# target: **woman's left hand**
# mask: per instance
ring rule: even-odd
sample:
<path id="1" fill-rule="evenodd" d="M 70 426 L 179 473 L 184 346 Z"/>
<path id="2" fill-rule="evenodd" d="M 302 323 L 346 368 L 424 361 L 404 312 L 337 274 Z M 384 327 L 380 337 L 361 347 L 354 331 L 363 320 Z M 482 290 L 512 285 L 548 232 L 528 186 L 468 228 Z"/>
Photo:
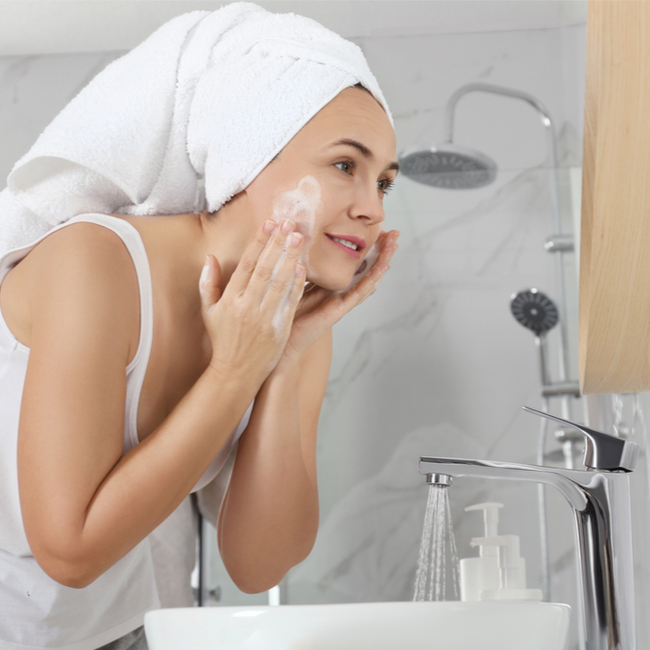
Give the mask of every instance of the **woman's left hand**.
<path id="1" fill-rule="evenodd" d="M 285 347 L 282 360 L 299 360 L 305 352 L 347 313 L 374 293 L 385 273 L 389 268 L 389 262 L 398 247 L 397 240 L 400 232 L 393 230 L 387 232 L 381 232 L 376 243 L 379 248 L 379 254 L 372 268 L 363 278 L 347 291 L 340 293 L 327 290 L 315 285 L 306 288 L 295 315 L 290 336 Z"/>

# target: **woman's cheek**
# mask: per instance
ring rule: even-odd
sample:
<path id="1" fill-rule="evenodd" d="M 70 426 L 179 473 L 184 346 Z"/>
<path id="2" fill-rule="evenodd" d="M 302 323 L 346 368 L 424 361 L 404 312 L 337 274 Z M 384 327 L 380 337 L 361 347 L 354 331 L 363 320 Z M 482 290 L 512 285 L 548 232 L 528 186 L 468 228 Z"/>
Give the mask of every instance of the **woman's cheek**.
<path id="1" fill-rule="evenodd" d="M 309 253 L 314 241 L 314 237 L 316 229 L 317 218 L 322 209 L 322 194 L 320 185 L 314 176 L 305 176 L 299 182 L 296 188 L 279 194 L 274 200 L 272 217 L 278 222 L 288 218 L 293 220 L 296 224 L 296 229 L 304 236 L 305 240 L 301 257 L 301 261 L 305 267 L 309 276 L 312 270 L 309 263 Z"/>

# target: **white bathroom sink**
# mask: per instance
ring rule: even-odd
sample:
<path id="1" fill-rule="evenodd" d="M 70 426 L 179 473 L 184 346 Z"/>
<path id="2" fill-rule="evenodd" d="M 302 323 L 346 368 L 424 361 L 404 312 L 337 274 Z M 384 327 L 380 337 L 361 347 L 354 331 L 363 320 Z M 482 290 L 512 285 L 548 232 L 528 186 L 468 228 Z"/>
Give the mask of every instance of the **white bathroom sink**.
<path id="1" fill-rule="evenodd" d="M 411 602 L 305 605 L 189 608 L 165 609 L 148 612 L 145 617 L 145 631 L 150 650 L 455 650 L 565 650 L 570 609 L 567 605 L 535 602 L 449 602 Z"/>

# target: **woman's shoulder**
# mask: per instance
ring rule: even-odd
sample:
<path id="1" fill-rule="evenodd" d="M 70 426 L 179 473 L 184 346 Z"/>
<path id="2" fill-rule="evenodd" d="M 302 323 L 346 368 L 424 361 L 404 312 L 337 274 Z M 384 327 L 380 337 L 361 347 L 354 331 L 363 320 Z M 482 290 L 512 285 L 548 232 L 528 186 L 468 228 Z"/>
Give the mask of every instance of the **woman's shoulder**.
<path id="1" fill-rule="evenodd" d="M 69 269 L 83 270 L 87 273 L 112 271 L 118 273 L 121 267 L 128 269 L 133 266 L 131 255 L 122 237 L 115 231 L 101 224 L 88 221 L 78 221 L 66 225 L 51 232 L 35 245 L 16 268 L 21 266 L 38 274 L 45 272 L 58 274 Z"/>
<path id="2" fill-rule="evenodd" d="M 13 313 L 16 326 L 29 341 L 20 341 L 31 347 L 32 330 L 36 320 L 45 320 L 54 327 L 92 326 L 102 322 L 114 326 L 119 322 L 121 326 L 117 328 L 130 338 L 135 330 L 137 341 L 137 325 L 139 318 L 139 295 L 138 280 L 132 257 L 120 236 L 108 228 L 89 222 L 75 222 L 55 231 L 40 241 L 6 277 L 2 286 L 2 310 L 10 327 Z"/>
<path id="3" fill-rule="evenodd" d="M 88 222 L 75 222 L 55 231 L 38 243 L 18 266 L 17 271 L 21 266 L 29 285 L 25 288 L 34 288 L 44 284 L 48 286 L 50 291 L 67 293 L 77 291 L 86 294 L 100 293 L 105 301 L 123 298 L 125 290 L 131 289 L 137 293 L 138 287 L 137 276 L 131 255 L 123 240 L 116 232 L 99 224 Z"/>
<path id="4" fill-rule="evenodd" d="M 80 261 L 86 260 L 93 262 L 111 261 L 115 264 L 119 264 L 128 259 L 129 256 L 124 244 L 123 239 L 118 233 L 102 224 L 90 221 L 76 221 L 54 231 L 41 240 L 32 250 L 27 257 L 39 262 L 70 259 Z M 124 257 L 121 253 L 127 253 L 125 259 L 120 259 Z"/>

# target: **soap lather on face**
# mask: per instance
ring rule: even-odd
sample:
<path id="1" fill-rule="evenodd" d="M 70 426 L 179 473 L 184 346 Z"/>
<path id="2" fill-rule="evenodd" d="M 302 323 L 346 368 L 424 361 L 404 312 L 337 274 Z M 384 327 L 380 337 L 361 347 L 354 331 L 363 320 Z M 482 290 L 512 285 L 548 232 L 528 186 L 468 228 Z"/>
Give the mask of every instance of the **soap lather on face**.
<path id="1" fill-rule="evenodd" d="M 296 228 L 305 238 L 300 262 L 305 266 L 308 276 L 313 278 L 314 271 L 309 264 L 309 251 L 312 245 L 318 212 L 322 207 L 320 183 L 312 176 L 307 176 L 301 179 L 296 189 L 283 192 L 274 200 L 272 218 L 278 222 L 287 218 L 292 219 L 296 224 Z M 351 288 L 360 281 L 371 268 L 379 254 L 378 246 L 374 243 L 365 256 L 354 275 L 350 284 L 343 292 Z"/>
<path id="2" fill-rule="evenodd" d="M 296 224 L 296 229 L 305 237 L 301 260 L 307 271 L 308 276 L 312 271 L 309 266 L 309 250 L 313 241 L 313 235 L 315 227 L 317 213 L 321 207 L 321 189 L 317 180 L 311 176 L 307 176 L 301 179 L 296 189 L 284 192 L 277 197 L 274 202 L 272 218 L 278 222 L 287 218 L 292 219 Z"/>
<path id="3" fill-rule="evenodd" d="M 300 262 L 304 265 L 308 275 L 310 275 L 309 258 L 309 249 L 313 239 L 313 234 L 317 212 L 321 205 L 321 191 L 320 186 L 315 178 L 308 176 L 300 180 L 296 189 L 281 193 L 275 200 L 273 204 L 272 218 L 278 223 L 285 219 L 292 219 L 296 225 L 296 230 L 304 236 L 304 243 L 300 258 Z M 273 319 L 273 325 L 278 338 L 285 328 L 285 324 L 289 309 L 291 288 L 290 284 L 285 295 L 276 312 Z M 278 266 L 283 262 L 284 254 L 279 261 Z"/>

